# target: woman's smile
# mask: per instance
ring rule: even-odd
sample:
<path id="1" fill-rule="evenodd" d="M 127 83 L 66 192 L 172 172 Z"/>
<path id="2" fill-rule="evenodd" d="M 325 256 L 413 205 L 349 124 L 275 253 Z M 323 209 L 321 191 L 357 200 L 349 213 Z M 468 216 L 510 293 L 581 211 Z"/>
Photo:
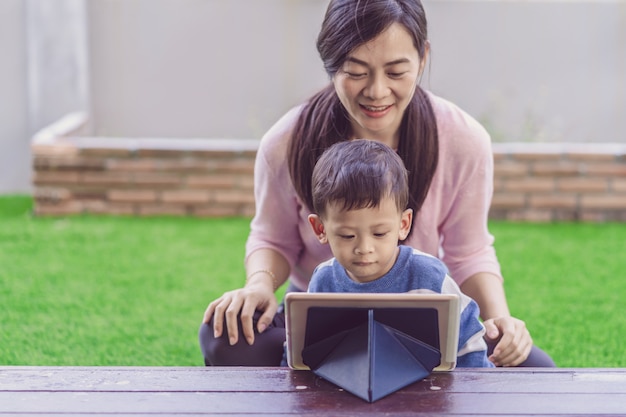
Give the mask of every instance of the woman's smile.
<path id="1" fill-rule="evenodd" d="M 361 104 L 360 103 L 360 107 L 365 114 L 369 117 L 374 118 L 380 118 L 386 116 L 390 111 L 393 105 L 377 106 L 372 106 Z"/>

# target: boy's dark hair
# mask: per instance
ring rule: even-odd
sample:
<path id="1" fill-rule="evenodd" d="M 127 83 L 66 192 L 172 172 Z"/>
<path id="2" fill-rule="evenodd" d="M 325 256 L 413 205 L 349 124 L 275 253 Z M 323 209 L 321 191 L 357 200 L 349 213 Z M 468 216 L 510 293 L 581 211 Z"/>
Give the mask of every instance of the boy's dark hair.
<path id="1" fill-rule="evenodd" d="M 312 178 L 312 194 L 314 211 L 321 217 L 325 217 L 327 205 L 331 203 L 336 203 L 346 210 L 378 207 L 382 199 L 391 196 L 395 201 L 399 211 L 405 210 L 408 205 L 409 195 L 407 170 L 398 154 L 388 146 L 380 142 L 363 139 L 356 139 L 351 141 L 338 142 L 327 149 L 322 155 L 314 167 Z"/>

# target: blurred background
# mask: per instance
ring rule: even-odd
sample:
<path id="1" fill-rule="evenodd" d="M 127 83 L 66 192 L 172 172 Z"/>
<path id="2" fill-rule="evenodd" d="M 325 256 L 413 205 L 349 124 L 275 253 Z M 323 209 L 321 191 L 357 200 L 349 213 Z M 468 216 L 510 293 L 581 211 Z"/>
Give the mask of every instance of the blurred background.
<path id="1" fill-rule="evenodd" d="M 31 192 L 30 140 L 36 132 L 74 111 L 89 114 L 89 135 L 108 137 L 197 138 L 259 138 L 285 112 L 328 82 L 314 44 L 328 0 L 1 0 L 0 11 L 0 194 Z M 495 142 L 626 142 L 626 0 L 425 0 L 432 54 L 422 86 L 460 105 L 486 126 Z"/>

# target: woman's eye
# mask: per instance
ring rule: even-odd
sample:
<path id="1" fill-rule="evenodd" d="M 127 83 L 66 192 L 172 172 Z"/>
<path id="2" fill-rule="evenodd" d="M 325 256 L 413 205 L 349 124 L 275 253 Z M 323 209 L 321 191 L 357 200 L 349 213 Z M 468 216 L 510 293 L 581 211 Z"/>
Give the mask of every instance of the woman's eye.
<path id="1" fill-rule="evenodd" d="M 347 75 L 352 78 L 356 79 L 365 77 L 367 75 L 364 73 L 356 73 L 346 72 Z"/>
<path id="2" fill-rule="evenodd" d="M 388 73 L 388 75 L 392 78 L 399 78 L 401 77 L 406 73 L 402 72 L 398 72 L 400 73 L 395 72 L 393 73 Z"/>

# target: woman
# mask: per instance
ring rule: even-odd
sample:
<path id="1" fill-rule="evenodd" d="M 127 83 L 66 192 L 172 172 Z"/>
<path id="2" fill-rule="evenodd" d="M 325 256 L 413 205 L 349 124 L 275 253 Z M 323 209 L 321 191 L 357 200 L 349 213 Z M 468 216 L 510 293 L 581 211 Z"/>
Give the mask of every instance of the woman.
<path id="1" fill-rule="evenodd" d="M 551 359 L 534 345 L 524 322 L 511 316 L 507 305 L 499 266 L 487 227 L 487 217 L 492 195 L 493 164 L 489 135 L 475 120 L 454 105 L 422 89 L 419 84 L 429 53 L 425 13 L 419 0 L 331 0 L 317 42 L 318 51 L 331 81 L 330 85 L 315 95 L 305 104 L 290 111 L 274 125 L 261 141 L 255 165 L 255 186 L 256 212 L 246 246 L 247 279 L 245 287 L 227 292 L 208 305 L 199 334 L 200 343 L 207 365 L 279 365 L 285 339 L 284 318 L 273 292 L 289 278 L 289 291 L 305 291 L 314 267 L 331 257 L 329 247 L 319 244 L 306 219 L 311 211 L 311 174 L 316 161 L 323 151 L 335 142 L 357 138 L 373 139 L 391 146 L 402 158 L 410 174 L 410 207 L 417 213 L 412 231 L 404 243 L 441 258 L 462 290 L 479 304 L 492 351 L 489 359 L 498 366 L 553 366 Z"/>

